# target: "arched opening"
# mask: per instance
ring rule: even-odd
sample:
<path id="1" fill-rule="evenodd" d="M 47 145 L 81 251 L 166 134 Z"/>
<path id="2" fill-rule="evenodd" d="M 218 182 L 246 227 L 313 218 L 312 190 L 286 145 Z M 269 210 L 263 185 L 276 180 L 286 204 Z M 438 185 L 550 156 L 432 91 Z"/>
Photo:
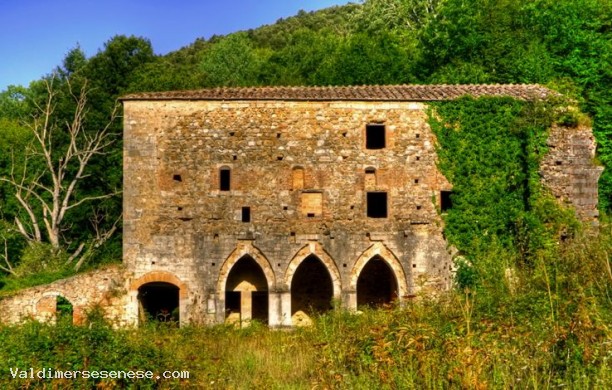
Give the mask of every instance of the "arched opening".
<path id="1" fill-rule="evenodd" d="M 308 316 L 326 311 L 332 309 L 333 287 L 332 280 L 329 272 L 321 260 L 316 255 L 310 255 L 301 262 L 294 274 L 291 283 L 291 313 L 295 323 L 295 317 Z"/>
<path id="2" fill-rule="evenodd" d="M 72 303 L 67 299 L 61 295 L 57 295 L 55 301 L 55 315 L 58 320 L 69 319 L 71 322 L 73 319 L 73 315 L 74 309 Z"/>
<path id="3" fill-rule="evenodd" d="M 247 255 L 242 257 L 232 268 L 227 279 L 225 289 L 225 317 L 227 322 L 238 323 L 242 326 L 248 325 L 252 319 L 268 324 L 268 284 L 264 273 L 262 269 L 253 258 Z"/>
<path id="4" fill-rule="evenodd" d="M 150 282 L 142 285 L 138 289 L 139 315 L 141 324 L 147 321 L 169 322 L 178 324 L 180 319 L 179 310 L 179 288 L 173 284 L 165 282 Z"/>
<path id="5" fill-rule="evenodd" d="M 398 290 L 397 281 L 392 270 L 385 260 L 378 256 L 373 256 L 366 264 L 363 268 L 359 276 L 357 283 L 357 306 L 363 306 L 378 307 L 389 304 L 395 300 L 398 296 Z"/>

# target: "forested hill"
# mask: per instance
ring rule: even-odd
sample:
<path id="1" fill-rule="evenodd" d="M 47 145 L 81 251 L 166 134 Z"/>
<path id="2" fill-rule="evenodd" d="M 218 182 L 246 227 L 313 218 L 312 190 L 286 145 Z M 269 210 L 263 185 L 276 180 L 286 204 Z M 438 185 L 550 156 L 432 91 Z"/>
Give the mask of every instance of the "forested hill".
<path id="1" fill-rule="evenodd" d="M 121 213 L 121 153 L 120 136 L 109 148 L 103 158 L 95 153 L 88 163 L 87 181 L 78 181 L 68 199 L 86 206 L 66 209 L 62 220 L 51 221 L 56 231 L 50 231 L 43 220 L 54 213 L 47 193 L 36 199 L 36 188 L 15 186 L 15 172 L 26 172 L 16 161 L 23 161 L 32 140 L 26 125 L 34 124 L 27 119 L 39 113 L 49 95 L 57 102 L 49 123 L 60 128 L 73 120 L 79 91 L 87 91 L 87 113 L 82 122 L 84 132 L 105 127 L 118 97 L 131 92 L 191 89 L 219 86 L 297 85 L 340 85 L 425 83 L 539 83 L 560 91 L 576 101 L 591 118 L 598 143 L 598 159 L 606 168 L 600 181 L 600 210 L 612 211 L 612 73 L 612 8 L 610 0 L 367 0 L 360 3 L 300 14 L 260 28 L 195 41 L 190 45 L 163 56 L 156 55 L 147 37 L 116 36 L 110 39 L 97 54 L 88 59 L 78 47 L 69 52 L 62 63 L 46 77 L 26 87 L 11 87 L 0 93 L 0 170 L 3 177 L 13 179 L 0 181 L 0 233 L 13 265 L 50 256 L 48 252 L 35 253 L 25 242 L 51 243 L 53 254 L 60 248 L 73 255 L 85 243 L 80 253 L 88 255 L 98 247 L 107 248 L 108 257 L 120 257 L 120 244 L 100 246 L 106 232 L 114 230 Z M 44 189 L 53 179 L 33 153 L 23 184 L 43 177 L 37 189 Z M 66 162 L 58 154 L 69 149 L 69 141 L 66 134 L 52 140 L 55 161 Z M 122 130 L 118 119 L 108 128 L 118 136 Z M 9 262 L 0 261 L 6 273 L 20 273 L 6 266 Z M 15 197 L 16 190 L 21 191 L 21 200 Z M 28 211 L 22 201 L 31 205 Z M 64 173 L 73 173 L 74 167 Z"/>

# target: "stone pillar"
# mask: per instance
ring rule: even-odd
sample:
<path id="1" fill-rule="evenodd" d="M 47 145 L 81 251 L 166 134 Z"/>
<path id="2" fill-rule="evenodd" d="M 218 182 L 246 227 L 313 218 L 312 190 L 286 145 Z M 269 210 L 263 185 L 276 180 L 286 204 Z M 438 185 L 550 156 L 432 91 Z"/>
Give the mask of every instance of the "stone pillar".
<path id="1" fill-rule="evenodd" d="M 286 326 L 292 326 L 291 309 L 291 292 L 280 292 L 281 308 L 281 325 Z"/>
<path id="2" fill-rule="evenodd" d="M 270 327 L 278 327 L 282 325 L 281 300 L 281 294 L 277 292 L 269 292 L 268 297 L 268 309 L 269 307 L 268 315 L 268 319 L 269 317 L 268 323 Z"/>
<path id="3" fill-rule="evenodd" d="M 346 309 L 350 311 L 356 311 L 357 309 L 357 292 L 355 291 L 349 291 L 344 294 L 344 300 L 343 304 Z"/>
<path id="4" fill-rule="evenodd" d="M 252 317 L 252 292 L 247 290 L 248 291 L 240 291 L 241 296 L 241 300 L 240 319 L 241 327 L 245 327 L 249 325 L 251 321 Z"/>

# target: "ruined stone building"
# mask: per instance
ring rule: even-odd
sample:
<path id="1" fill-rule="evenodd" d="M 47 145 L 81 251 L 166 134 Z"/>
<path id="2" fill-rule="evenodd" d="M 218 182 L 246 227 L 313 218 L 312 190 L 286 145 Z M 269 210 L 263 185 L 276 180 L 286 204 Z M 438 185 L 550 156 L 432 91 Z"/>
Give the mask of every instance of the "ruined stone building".
<path id="1" fill-rule="evenodd" d="M 96 302 L 111 308 L 109 316 L 122 324 L 138 324 L 148 315 L 162 320 L 176 319 L 183 323 L 217 323 L 257 319 L 272 326 L 290 326 L 310 321 L 308 317 L 336 306 L 351 309 L 402 302 L 424 290 L 449 288 L 451 284 L 451 252 L 443 237 L 441 214 L 448 205 L 451 186 L 436 167 L 436 140 L 428 124 L 427 103 L 464 96 L 507 96 L 523 99 L 544 98 L 550 91 L 535 85 L 471 85 L 407 86 L 233 88 L 136 94 L 124 97 L 124 188 L 123 269 L 107 273 L 92 291 L 97 294 L 66 292 L 58 287 L 42 287 L 20 301 L 31 308 L 24 314 L 36 315 L 40 308 L 41 295 L 75 297 L 75 313 Z M 584 219 L 596 218 L 598 168 L 591 166 L 594 144 L 590 129 L 574 129 L 571 135 L 559 136 L 565 129 L 553 129 L 554 153 L 542 164 L 542 176 L 557 195 L 573 205 Z"/>

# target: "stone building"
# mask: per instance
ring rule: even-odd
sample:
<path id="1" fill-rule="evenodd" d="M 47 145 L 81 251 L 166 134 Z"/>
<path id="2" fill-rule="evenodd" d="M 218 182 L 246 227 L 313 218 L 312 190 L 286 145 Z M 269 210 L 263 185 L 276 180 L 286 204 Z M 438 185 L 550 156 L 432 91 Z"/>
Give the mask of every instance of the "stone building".
<path id="1" fill-rule="evenodd" d="M 454 99 L 461 96 L 508 96 L 520 99 L 544 98 L 551 92 L 537 85 L 463 85 L 405 86 L 232 88 L 136 94 L 124 97 L 124 182 L 123 272 L 113 283 L 124 287 L 111 298 L 112 316 L 119 324 L 138 324 L 147 316 L 165 320 L 207 324 L 257 319 L 272 326 L 290 326 L 308 322 L 311 315 L 337 306 L 350 309 L 403 302 L 421 292 L 451 287 L 451 252 L 443 237 L 441 214 L 448 205 L 451 186 L 436 168 L 436 140 L 428 124 L 427 102 Z M 559 136 L 565 129 L 553 129 L 554 152 L 542 165 L 544 179 L 559 198 L 572 204 L 584 219 L 596 219 L 597 181 L 601 170 L 590 164 L 595 145 L 589 128 L 568 137 Z"/>

